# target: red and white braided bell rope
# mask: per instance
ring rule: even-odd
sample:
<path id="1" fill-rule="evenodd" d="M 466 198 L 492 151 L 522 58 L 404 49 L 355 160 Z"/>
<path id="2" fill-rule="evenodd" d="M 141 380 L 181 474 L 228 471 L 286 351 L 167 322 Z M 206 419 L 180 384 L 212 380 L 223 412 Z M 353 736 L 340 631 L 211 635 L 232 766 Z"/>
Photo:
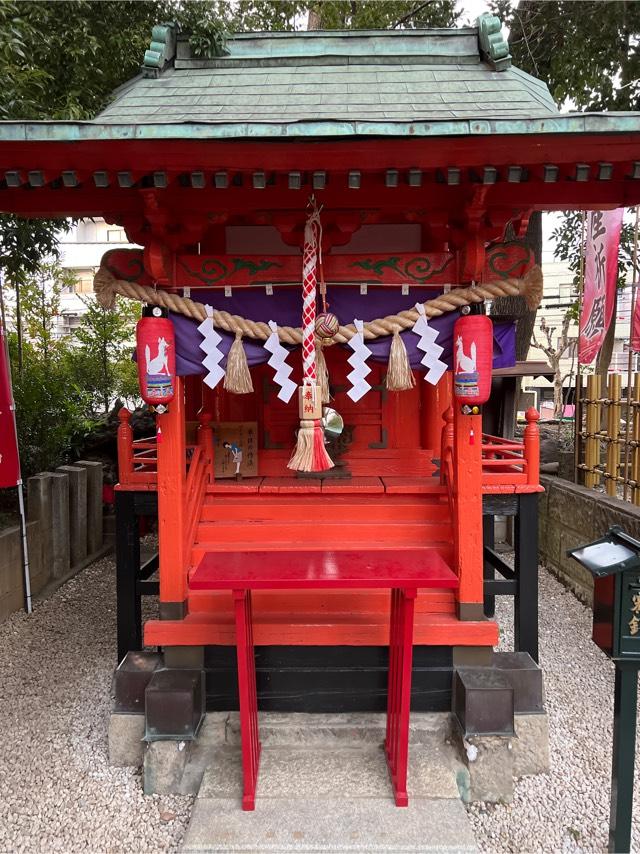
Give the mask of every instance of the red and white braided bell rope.
<path id="1" fill-rule="evenodd" d="M 317 377 L 315 338 L 316 304 L 317 269 L 319 250 L 319 241 L 321 230 L 319 211 L 315 207 L 306 223 L 304 235 L 303 260 L 303 297 L 302 330 L 303 385 L 315 385 Z"/>

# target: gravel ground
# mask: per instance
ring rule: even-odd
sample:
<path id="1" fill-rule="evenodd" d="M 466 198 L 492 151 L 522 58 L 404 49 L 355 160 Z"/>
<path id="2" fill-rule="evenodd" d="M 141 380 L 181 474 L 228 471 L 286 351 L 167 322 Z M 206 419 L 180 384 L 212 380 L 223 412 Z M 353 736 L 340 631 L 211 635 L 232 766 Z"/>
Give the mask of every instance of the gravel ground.
<path id="1" fill-rule="evenodd" d="M 591 641 L 592 613 L 543 568 L 540 572 L 540 662 L 544 671 L 546 699 L 550 728 L 551 774 L 521 778 L 517 785 L 512 805 L 472 806 L 469 812 L 479 846 L 486 852 L 557 852 L 561 851 L 600 852 L 607 849 L 608 834 L 613 712 L 614 666 Z M 501 627 L 501 648 L 513 649 L 513 611 L 508 597 L 498 598 L 497 616 Z M 640 787 L 636 768 L 636 777 L 632 850 L 640 853 Z"/>
<path id="2" fill-rule="evenodd" d="M 191 798 L 143 796 L 139 771 L 109 767 L 107 753 L 107 722 L 111 707 L 110 685 L 115 658 L 115 566 L 112 558 L 95 562 L 44 603 L 37 603 L 32 617 L 19 613 L 0 625 L 0 725 L 0 852 L 155 852 L 176 850 L 186 827 L 192 802 Z"/>

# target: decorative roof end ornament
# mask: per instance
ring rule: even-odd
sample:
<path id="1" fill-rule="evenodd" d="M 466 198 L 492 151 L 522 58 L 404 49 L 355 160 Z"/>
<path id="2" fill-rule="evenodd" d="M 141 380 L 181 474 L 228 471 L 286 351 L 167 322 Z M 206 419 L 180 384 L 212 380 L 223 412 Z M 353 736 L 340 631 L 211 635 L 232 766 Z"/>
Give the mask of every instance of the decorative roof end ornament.
<path id="1" fill-rule="evenodd" d="M 503 35 L 501 22 L 499 18 L 489 13 L 483 13 L 477 20 L 479 49 L 482 60 L 486 62 L 496 71 L 504 71 L 511 67 L 511 57 L 508 44 Z"/>
<path id="2" fill-rule="evenodd" d="M 149 49 L 145 51 L 142 69 L 143 77 L 158 77 L 170 63 L 174 61 L 176 53 L 177 37 L 177 25 L 173 23 L 165 23 L 154 26 L 152 30 L 152 39 Z"/>

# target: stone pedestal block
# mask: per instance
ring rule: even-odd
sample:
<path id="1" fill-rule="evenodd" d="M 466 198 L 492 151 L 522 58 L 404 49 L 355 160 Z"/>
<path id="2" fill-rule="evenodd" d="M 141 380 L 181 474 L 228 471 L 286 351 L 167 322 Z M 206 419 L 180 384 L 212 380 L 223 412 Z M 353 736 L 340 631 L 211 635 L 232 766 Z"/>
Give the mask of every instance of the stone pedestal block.
<path id="1" fill-rule="evenodd" d="M 143 789 L 145 794 L 179 794 L 181 784 L 190 750 L 190 743 L 184 741 L 165 740 L 146 743 L 144 748 L 143 767 Z"/>
<path id="2" fill-rule="evenodd" d="M 144 750 L 144 716 L 140 714 L 132 714 L 112 713 L 110 717 L 108 735 L 109 757 L 109 764 L 113 766 L 134 766 L 139 767 L 143 764 Z"/>
<path id="3" fill-rule="evenodd" d="M 549 737 L 548 717 L 546 713 L 536 714 L 515 714 L 515 729 L 517 737 L 513 742 L 513 773 L 515 777 L 544 773 L 548 772 L 550 768 Z"/>
<path id="4" fill-rule="evenodd" d="M 22 563 L 20 539 L 21 535 L 19 526 L 14 526 L 0 531 L 0 618 L 7 616 L 11 613 L 20 609 L 23 605 L 22 580 Z"/>
<path id="5" fill-rule="evenodd" d="M 52 511 L 51 515 L 52 537 L 52 578 L 61 578 L 68 574 L 70 569 L 69 494 L 69 481 L 67 475 L 53 472 L 50 476 L 52 482 L 51 505 Z"/>
<path id="6" fill-rule="evenodd" d="M 79 466 L 59 466 L 56 471 L 67 476 L 69 481 L 69 520 L 70 542 L 70 561 L 72 567 L 78 566 L 87 556 L 87 544 L 88 540 L 87 527 L 87 470 Z"/>
<path id="7" fill-rule="evenodd" d="M 102 499 L 103 477 L 103 466 L 101 462 L 80 460 L 75 463 L 75 466 L 84 468 L 87 473 L 87 545 L 89 555 L 93 554 L 101 549 L 103 545 L 103 503 Z"/>
<path id="8" fill-rule="evenodd" d="M 462 799 L 466 802 L 510 803 L 513 799 L 514 783 L 514 752 L 512 748 L 512 739 L 507 736 L 498 736 L 478 735 L 465 737 L 460 727 L 456 726 L 454 736 L 460 755 L 468 770 L 469 776 L 465 784 L 469 788 L 461 790 Z"/>
<path id="9" fill-rule="evenodd" d="M 43 566 L 42 557 L 41 539 L 42 535 L 42 526 L 39 521 L 34 520 L 27 523 L 27 542 L 30 570 L 31 589 L 32 595 L 37 594 L 44 586 L 48 580 L 49 566 Z"/>
<path id="10" fill-rule="evenodd" d="M 40 528 L 40 554 L 43 573 L 48 577 L 52 574 L 53 564 L 52 486 L 52 474 L 45 471 L 27 479 L 27 498 L 28 518 L 29 522 L 38 521 Z"/>

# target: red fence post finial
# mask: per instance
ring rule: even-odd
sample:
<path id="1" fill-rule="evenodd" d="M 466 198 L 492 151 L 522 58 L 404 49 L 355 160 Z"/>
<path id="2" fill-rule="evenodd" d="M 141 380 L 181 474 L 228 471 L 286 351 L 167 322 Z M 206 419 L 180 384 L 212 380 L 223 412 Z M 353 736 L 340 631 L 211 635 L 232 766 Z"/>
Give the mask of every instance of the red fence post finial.
<path id="1" fill-rule="evenodd" d="M 444 483 L 446 468 L 445 463 L 447 455 L 447 449 L 453 449 L 454 441 L 454 414 L 453 407 L 450 405 L 444 414 L 444 419 L 445 423 L 442 429 L 441 446 L 440 477 L 441 483 Z"/>
<path id="2" fill-rule="evenodd" d="M 133 470 L 133 431 L 130 424 L 131 413 L 124 405 L 118 412 L 119 424 L 117 434 L 118 469 L 119 483 L 123 485 L 130 483 L 131 477 Z"/>
<path id="3" fill-rule="evenodd" d="M 540 447 L 538 422 L 540 418 L 538 411 L 532 407 L 526 411 L 525 416 L 527 424 L 524 431 L 524 451 L 526 463 L 527 477 L 527 481 L 529 485 L 539 485 L 540 464 L 539 455 Z"/>
<path id="4" fill-rule="evenodd" d="M 199 426 L 197 432 L 197 439 L 198 445 L 202 447 L 205 456 L 207 460 L 208 478 L 208 482 L 214 483 L 214 455 L 213 432 L 211 425 L 213 415 L 203 407 L 199 410 L 198 415 Z"/>

